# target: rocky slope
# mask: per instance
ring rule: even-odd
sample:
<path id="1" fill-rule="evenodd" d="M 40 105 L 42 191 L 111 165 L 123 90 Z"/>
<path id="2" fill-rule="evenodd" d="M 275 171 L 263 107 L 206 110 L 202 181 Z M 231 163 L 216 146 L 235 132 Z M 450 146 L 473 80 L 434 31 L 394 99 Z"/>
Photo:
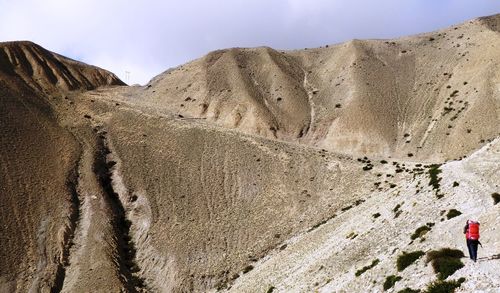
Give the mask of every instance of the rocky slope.
<path id="1" fill-rule="evenodd" d="M 403 252 L 428 251 L 447 247 L 467 251 L 462 230 L 467 219 L 478 219 L 481 223 L 483 248 L 479 248 L 479 259 L 477 263 L 464 259 L 465 266 L 447 279 L 452 281 L 464 276 L 465 280 L 458 292 L 496 292 L 500 286 L 498 269 L 500 265 L 498 224 L 500 205 L 494 204 L 491 194 L 499 190 L 500 179 L 500 140 L 496 139 L 464 160 L 449 162 L 441 166 L 439 193 L 444 194 L 440 200 L 436 196 L 436 191 L 429 184 L 429 174 L 395 173 L 395 167 L 380 165 L 373 173 L 391 174 L 396 177 L 397 186 L 368 194 L 364 203 L 338 215 L 313 232 L 302 233 L 287 241 L 286 249 L 273 251 L 263 260 L 258 262 L 253 270 L 236 281 L 230 292 L 263 292 L 274 287 L 276 292 L 383 292 L 383 284 L 388 276 L 393 275 L 403 277 L 389 292 L 396 292 L 405 288 L 424 290 L 436 277 L 430 264 L 422 257 L 400 273 L 397 269 L 397 259 Z M 411 237 L 419 227 L 428 225 L 432 227 L 430 231 L 412 241 Z M 375 267 L 356 277 L 356 272 L 376 260 L 380 260 Z M 450 219 L 446 216 L 452 208 L 462 213 Z"/>
<path id="2" fill-rule="evenodd" d="M 0 186 L 2 194 L 0 228 L 0 291 L 17 292 L 195 292 L 218 291 L 249 292 L 382 292 L 385 279 L 392 274 L 397 280 L 389 291 L 395 292 L 403 288 L 424 289 L 437 277 L 423 256 L 400 273 L 396 268 L 397 259 L 403 252 L 428 251 L 445 247 L 465 249 L 461 230 L 466 219 L 473 218 L 481 221 L 484 248 L 478 263 L 465 262 L 465 266 L 447 278 L 452 281 L 464 277 L 459 290 L 493 292 L 498 288 L 500 234 L 496 232 L 500 217 L 491 195 L 499 191 L 500 157 L 500 101 L 498 68 L 500 15 L 475 20 L 437 32 L 393 40 L 358 40 L 322 48 L 283 52 L 267 48 L 221 50 L 157 76 L 145 87 L 125 87 L 112 73 L 59 56 L 29 42 L 0 43 Z M 461 214 L 448 220 L 447 213 L 454 208 Z M 356 276 L 358 270 L 373 263 L 373 267 Z M 419 226 L 426 230 L 411 239 Z"/>

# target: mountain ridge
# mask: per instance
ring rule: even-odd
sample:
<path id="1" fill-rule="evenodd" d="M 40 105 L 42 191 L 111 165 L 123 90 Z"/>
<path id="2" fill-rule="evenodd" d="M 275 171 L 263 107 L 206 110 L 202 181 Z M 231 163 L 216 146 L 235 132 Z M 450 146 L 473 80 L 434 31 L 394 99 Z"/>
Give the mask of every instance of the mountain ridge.
<path id="1" fill-rule="evenodd" d="M 48 94 L 52 94 L 59 91 L 84 90 L 89 90 L 106 85 L 126 85 L 112 73 L 99 68 L 95 66 L 91 66 L 49 51 L 34 43 L 29 41 L 0 42 L 0 69 L 1 79 L 4 83 L 3 87 L 3 91 L 10 91 L 18 93 L 28 93 L 32 92 Z"/>
<path id="2" fill-rule="evenodd" d="M 494 125 L 482 123 L 475 118 L 480 111 L 487 120 L 498 119 L 498 99 L 492 99 L 491 83 L 498 79 L 498 63 L 490 60 L 497 60 L 500 38 L 497 32 L 486 28 L 497 26 L 500 15 L 478 19 L 435 32 L 392 40 L 355 40 L 327 47 L 305 50 L 279 51 L 267 47 L 249 48 L 233 48 L 215 51 L 157 76 L 140 91 L 142 103 L 153 106 L 166 112 L 199 119 L 252 134 L 289 141 L 294 141 L 352 155 L 379 154 L 401 158 L 412 156 L 432 161 L 459 158 L 474 150 L 480 141 L 491 139 L 499 133 Z M 465 142 L 463 136 L 473 137 Z M 473 132 L 474 125 L 482 125 Z"/>

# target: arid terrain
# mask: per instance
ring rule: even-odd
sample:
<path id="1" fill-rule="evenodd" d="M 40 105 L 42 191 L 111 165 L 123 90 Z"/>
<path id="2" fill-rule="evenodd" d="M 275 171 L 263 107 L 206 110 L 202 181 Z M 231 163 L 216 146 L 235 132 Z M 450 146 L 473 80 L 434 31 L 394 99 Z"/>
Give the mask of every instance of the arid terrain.
<path id="1" fill-rule="evenodd" d="M 358 40 L 311 49 L 283 51 L 266 47 L 222 49 L 156 76 L 145 86 L 127 86 L 110 72 L 61 56 L 28 41 L 0 43 L 0 292 L 400 292 L 430 292 L 432 284 L 458 281 L 457 292 L 500 292 L 500 107 L 500 14 L 466 22 L 439 31 L 390 40 Z M 481 221 L 481 243 L 478 263 L 462 258 L 463 266 L 441 278 L 434 270 L 429 251 L 449 248 L 467 251 L 462 230 L 467 218 Z M 420 256 L 400 271 L 398 258 L 413 251 Z"/>

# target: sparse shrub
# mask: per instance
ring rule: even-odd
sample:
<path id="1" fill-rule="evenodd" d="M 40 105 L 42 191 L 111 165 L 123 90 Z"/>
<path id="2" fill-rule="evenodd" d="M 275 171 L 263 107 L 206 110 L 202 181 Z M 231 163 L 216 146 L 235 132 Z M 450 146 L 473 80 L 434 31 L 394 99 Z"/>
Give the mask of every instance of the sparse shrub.
<path id="1" fill-rule="evenodd" d="M 361 204 L 366 201 L 363 199 L 359 199 L 355 201 L 354 204 L 356 206 L 357 206 Z"/>
<path id="2" fill-rule="evenodd" d="M 405 252 L 397 258 L 397 270 L 401 272 L 402 271 L 409 266 L 414 263 L 414 262 L 425 254 L 423 251 L 416 251 L 408 253 Z"/>
<path id="3" fill-rule="evenodd" d="M 442 178 L 441 179 L 438 175 L 443 171 L 439 169 L 440 165 L 438 164 L 434 164 L 429 167 L 428 173 L 430 177 L 429 185 L 433 187 L 434 190 L 439 190 L 440 186 L 440 182 Z"/>
<path id="4" fill-rule="evenodd" d="M 368 270 L 374 267 L 379 263 L 379 259 L 374 259 L 371 264 L 360 269 L 355 272 L 355 276 L 357 277 L 361 275 Z"/>
<path id="5" fill-rule="evenodd" d="M 348 206 L 347 206 L 341 209 L 342 212 L 344 212 L 352 208 L 354 206 L 350 205 Z"/>
<path id="6" fill-rule="evenodd" d="M 385 160 L 381 160 L 380 163 L 382 164 L 386 164 L 389 163 Z"/>
<path id="7" fill-rule="evenodd" d="M 454 187 L 458 187 L 459 185 L 460 184 L 456 181 L 454 181 L 452 186 Z"/>
<path id="8" fill-rule="evenodd" d="M 373 214 L 372 216 L 373 218 L 377 218 L 381 216 L 381 214 L 377 212 L 378 213 Z"/>
<path id="9" fill-rule="evenodd" d="M 456 217 L 462 214 L 461 212 L 455 209 L 450 209 L 446 215 L 446 216 L 448 220 L 452 218 Z"/>
<path id="10" fill-rule="evenodd" d="M 425 225 L 416 229 L 414 233 L 411 236 L 411 240 L 414 240 L 425 235 L 425 234 L 431 230 L 431 226 L 427 225 Z"/>
<path id="11" fill-rule="evenodd" d="M 494 205 L 498 204 L 500 201 L 500 194 L 497 192 L 493 192 L 491 196 L 492 196 L 494 203 Z"/>
<path id="12" fill-rule="evenodd" d="M 391 275 L 387 277 L 383 285 L 383 289 L 386 290 L 390 289 L 391 288 L 395 285 L 395 283 L 401 280 L 402 278 L 401 276 Z"/>
<path id="13" fill-rule="evenodd" d="M 247 273 L 254 269 L 255 268 L 251 265 L 247 265 L 243 270 L 243 273 Z"/>
<path id="14" fill-rule="evenodd" d="M 266 293 L 270 293 L 274 292 L 275 288 L 274 286 L 270 286 L 266 292 Z"/>
<path id="15" fill-rule="evenodd" d="M 215 288 L 218 290 L 216 291 L 220 291 L 227 288 L 228 285 L 227 282 L 221 280 L 221 281 L 218 282 L 215 286 Z"/>
<path id="16" fill-rule="evenodd" d="M 414 289 L 406 287 L 406 288 L 403 289 L 398 291 L 397 293 L 419 293 L 422 291 L 418 289 Z"/>
<path id="17" fill-rule="evenodd" d="M 438 274 L 438 278 L 442 280 L 446 279 L 446 278 L 454 273 L 458 270 L 462 268 L 464 265 L 460 259 L 452 258 L 440 258 L 433 261 L 432 264 L 434 271 Z"/>
<path id="18" fill-rule="evenodd" d="M 365 171 L 368 171 L 372 169 L 373 167 L 374 166 L 369 164 L 365 166 L 364 165 L 362 169 Z"/>
<path id="19" fill-rule="evenodd" d="M 438 279 L 443 280 L 454 273 L 458 270 L 462 268 L 464 265 L 460 259 L 460 258 L 465 256 L 461 250 L 447 248 L 441 248 L 443 249 L 431 251 L 427 253 L 427 262 L 431 262 L 434 272 L 438 275 Z"/>
<path id="20" fill-rule="evenodd" d="M 457 280 L 448 281 L 438 280 L 433 282 L 429 284 L 425 292 L 426 293 L 454 293 L 457 288 L 461 286 L 461 285 L 465 280 L 465 278 L 461 278 Z"/>
<path id="21" fill-rule="evenodd" d="M 464 257 L 464 253 L 460 250 L 449 248 L 443 248 L 439 250 L 434 250 L 427 253 L 427 262 L 431 262 L 435 259 L 443 257 L 459 258 Z"/>

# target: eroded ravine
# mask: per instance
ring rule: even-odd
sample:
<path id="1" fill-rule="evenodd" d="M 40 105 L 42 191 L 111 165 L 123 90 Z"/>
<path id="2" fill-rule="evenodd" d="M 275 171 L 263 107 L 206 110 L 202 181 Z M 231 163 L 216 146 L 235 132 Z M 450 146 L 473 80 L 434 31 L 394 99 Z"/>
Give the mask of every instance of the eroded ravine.
<path id="1" fill-rule="evenodd" d="M 73 243 L 65 253 L 65 258 L 61 273 L 58 273 L 58 281 L 52 292 L 87 292 L 81 288 L 90 288 L 94 291 L 103 292 L 140 292 L 145 290 L 144 281 L 136 275 L 139 270 L 134 260 L 135 256 L 135 249 L 129 234 L 131 222 L 126 219 L 126 212 L 120 201 L 119 196 L 113 187 L 113 169 L 114 163 L 111 159 L 111 152 L 107 146 L 106 132 L 93 128 L 88 124 L 83 125 L 78 122 L 68 128 L 79 142 L 82 152 L 78 168 L 78 180 L 71 186 L 75 196 L 79 196 L 74 207 L 78 212 L 78 219 L 72 227 L 73 234 L 70 242 Z"/>
<path id="2" fill-rule="evenodd" d="M 113 213 L 112 223 L 117 241 L 116 252 L 118 256 L 118 267 L 123 286 L 130 292 L 136 292 L 144 290 L 146 287 L 144 279 L 139 276 L 140 269 L 135 260 L 136 252 L 135 246 L 130 231 L 132 223 L 127 217 L 124 206 L 121 201 L 118 193 L 114 190 L 113 185 L 112 172 L 116 162 L 110 159 L 112 153 L 107 143 L 106 132 L 102 131 L 97 140 L 97 146 L 95 160 L 93 170 L 105 194 L 105 199 L 111 208 Z"/>
<path id="3" fill-rule="evenodd" d="M 81 203 L 80 196 L 77 189 L 79 178 L 77 167 L 68 178 L 67 187 L 70 193 L 70 209 L 66 225 L 63 236 L 61 259 L 59 260 L 56 271 L 53 288 L 51 288 L 51 292 L 61 292 L 63 287 L 67 268 L 69 264 L 70 251 L 74 243 L 73 239 L 74 239 L 77 226 L 79 225 L 80 217 Z M 80 166 L 80 159 L 76 165 Z"/>

